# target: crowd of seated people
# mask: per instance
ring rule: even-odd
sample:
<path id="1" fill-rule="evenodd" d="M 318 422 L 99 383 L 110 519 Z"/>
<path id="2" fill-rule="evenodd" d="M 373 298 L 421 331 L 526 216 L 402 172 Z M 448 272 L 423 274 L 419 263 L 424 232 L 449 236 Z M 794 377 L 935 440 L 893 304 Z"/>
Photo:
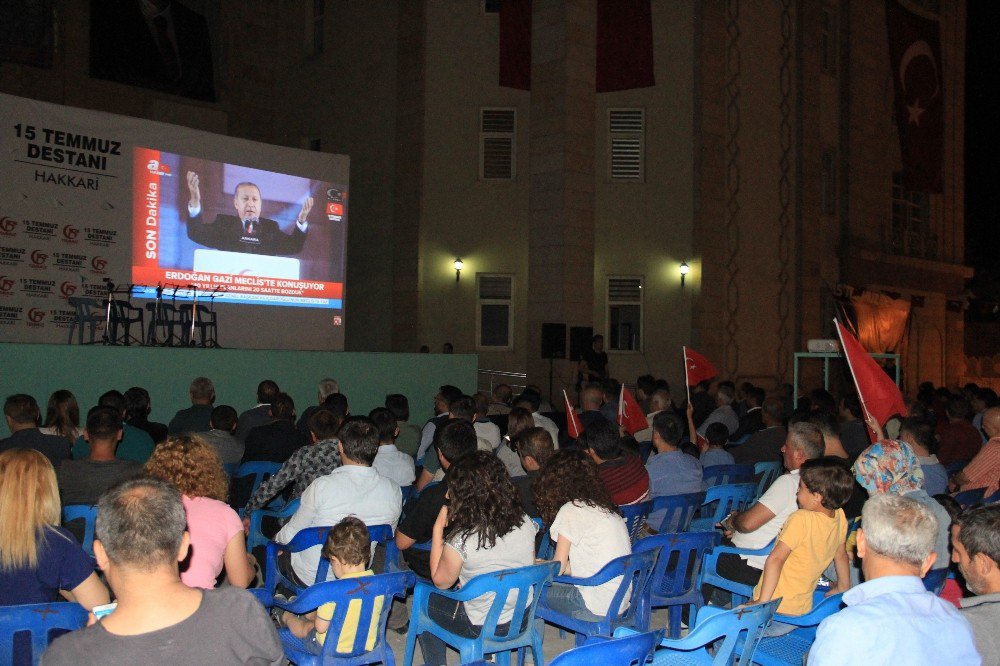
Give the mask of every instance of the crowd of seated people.
<path id="1" fill-rule="evenodd" d="M 332 527 L 322 544 L 300 552 L 278 551 L 277 566 L 289 581 L 304 588 L 314 584 L 321 559 L 329 561 L 329 579 L 377 575 L 386 565 L 368 546 L 367 526 L 389 525 L 400 566 L 441 589 L 464 585 L 479 574 L 531 565 L 540 555 L 559 563 L 559 575 L 586 578 L 633 550 L 622 507 L 707 490 L 704 469 L 718 465 L 780 464 L 784 471 L 750 503 L 715 525 L 723 545 L 764 554 L 722 553 L 717 574 L 753 589 L 750 605 L 779 599 L 781 615 L 806 615 L 821 579 L 846 607 L 821 623 L 808 663 L 846 663 L 874 633 L 884 638 L 866 654 L 915 655 L 899 663 L 934 663 L 945 650 L 953 663 L 1000 663 L 1000 504 L 1000 406 L 993 391 L 969 385 L 957 393 L 923 384 L 907 415 L 882 424 L 869 417 L 853 393 L 838 399 L 821 388 L 795 399 L 783 386 L 771 393 L 749 383 L 707 381 L 691 388 L 691 402 L 677 404 L 666 381 L 643 375 L 636 383 L 636 398 L 649 426 L 632 434 L 617 422 L 620 384 L 609 378 L 580 384 L 578 410 L 584 433 L 572 439 L 536 389 L 516 395 L 507 384 L 473 396 L 446 384 L 434 396 L 435 415 L 421 427 L 411 422 L 408 397 L 392 393 L 365 416 L 352 416 L 347 397 L 333 379 L 321 380 L 316 403 L 297 421 L 294 399 L 270 380 L 262 381 L 248 410 L 217 404 L 212 380 L 198 376 L 189 387 L 190 404 L 166 424 L 150 422 L 152 398 L 142 387 L 106 391 L 83 419 L 73 393 L 60 389 L 51 395 L 44 420 L 34 397 L 12 394 L 3 405 L 10 436 L 0 441 L 0 606 L 70 600 L 89 610 L 115 600 L 119 606 L 91 626 L 55 640 L 43 663 L 118 663 L 143 659 L 157 663 L 282 663 L 282 647 L 275 628 L 284 627 L 319 653 L 331 631 L 341 652 L 359 631 L 375 641 L 375 629 L 359 627 L 356 614 L 337 628 L 332 604 L 307 615 L 275 612 L 273 619 L 243 589 L 261 581 L 263 559 L 246 552 L 250 516 L 276 499 L 298 503 L 266 536 L 283 545 L 304 529 Z M 581 619 L 608 614 L 618 579 L 592 586 L 553 582 L 543 596 L 546 607 Z M 458 602 L 431 595 L 430 618 L 460 636 L 476 637 L 485 619 L 489 600 Z M 61 506 L 98 505 L 93 553 L 83 551 L 81 524 L 61 522 Z M 278 470 L 253 488 L 230 480 L 237 462 L 273 462 Z M 957 575 L 943 598 L 925 590 L 918 578 L 950 566 Z M 418 639 L 426 663 L 445 664 L 446 644 L 425 632 Z M 405 633 L 411 613 L 405 601 L 386 599 L 390 627 Z M 727 607 L 734 602 L 726 591 L 706 583 L 700 590 L 709 604 Z M 773 621 L 765 635 L 776 638 L 796 627 Z M 927 647 L 913 636 L 921 632 L 942 637 L 939 647 Z M 963 491 L 975 491 L 979 508 L 962 507 Z M 655 534 L 662 518 L 654 512 L 642 534 Z M 543 535 L 552 540 L 549 553 L 537 552 Z"/>

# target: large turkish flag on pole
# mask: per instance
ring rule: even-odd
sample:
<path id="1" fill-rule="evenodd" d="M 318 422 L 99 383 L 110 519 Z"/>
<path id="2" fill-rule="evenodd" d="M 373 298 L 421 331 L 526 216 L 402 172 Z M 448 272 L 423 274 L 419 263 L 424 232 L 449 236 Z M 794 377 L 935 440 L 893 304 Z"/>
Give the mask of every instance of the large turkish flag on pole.
<path id="1" fill-rule="evenodd" d="M 905 186 L 911 190 L 935 193 L 942 192 L 943 137 L 944 133 L 942 64 L 939 21 L 928 15 L 918 15 L 903 7 L 898 0 L 886 0 L 887 30 L 891 69 L 894 83 L 896 127 L 899 135 Z"/>
<path id="2" fill-rule="evenodd" d="M 895 383 L 869 354 L 855 337 L 834 318 L 842 349 L 849 365 L 863 410 L 872 416 L 883 426 L 894 415 L 907 416 L 907 408 L 901 392 Z"/>

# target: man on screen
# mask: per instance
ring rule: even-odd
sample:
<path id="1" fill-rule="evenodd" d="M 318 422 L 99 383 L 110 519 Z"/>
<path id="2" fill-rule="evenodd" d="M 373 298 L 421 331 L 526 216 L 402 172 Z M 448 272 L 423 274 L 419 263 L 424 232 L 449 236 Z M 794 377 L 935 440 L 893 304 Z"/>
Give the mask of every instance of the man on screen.
<path id="1" fill-rule="evenodd" d="M 278 255 L 294 255 L 301 251 L 308 227 L 308 215 L 313 205 L 312 196 L 306 199 L 298 215 L 295 227 L 290 234 L 285 234 L 274 220 L 260 218 L 262 203 L 260 190 L 256 184 L 248 182 L 239 183 L 236 187 L 233 201 L 237 216 L 220 214 L 209 224 L 202 217 L 199 177 L 196 172 L 187 171 L 187 179 L 190 195 L 188 210 L 187 234 L 190 239 L 202 245 L 220 250 L 255 254 Z"/>

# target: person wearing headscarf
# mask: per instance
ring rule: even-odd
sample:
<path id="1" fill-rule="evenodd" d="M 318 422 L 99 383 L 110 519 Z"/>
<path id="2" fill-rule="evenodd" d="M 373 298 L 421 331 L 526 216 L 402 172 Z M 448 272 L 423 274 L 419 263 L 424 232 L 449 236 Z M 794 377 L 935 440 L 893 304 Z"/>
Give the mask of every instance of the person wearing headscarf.
<path id="1" fill-rule="evenodd" d="M 945 509 L 923 489 L 924 476 L 917 457 L 908 444 L 898 440 L 884 439 L 880 430 L 875 430 L 879 440 L 867 448 L 859 455 L 852 468 L 858 483 L 872 496 L 887 493 L 911 498 L 926 506 L 938 521 L 938 536 L 935 543 L 936 560 L 932 568 L 948 567 L 950 561 L 949 544 L 950 517 Z"/>

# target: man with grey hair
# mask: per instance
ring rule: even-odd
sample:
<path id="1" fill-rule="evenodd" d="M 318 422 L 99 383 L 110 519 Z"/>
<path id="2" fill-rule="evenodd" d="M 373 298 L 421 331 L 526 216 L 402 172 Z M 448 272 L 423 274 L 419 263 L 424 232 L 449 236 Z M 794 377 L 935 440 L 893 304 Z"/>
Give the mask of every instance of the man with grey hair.
<path id="1" fill-rule="evenodd" d="M 952 561 L 956 563 L 964 578 L 968 589 L 976 596 L 960 599 L 961 614 L 971 623 L 977 647 L 985 663 L 1000 664 L 1000 565 L 1000 505 L 994 504 L 971 510 L 962 515 L 952 529 Z"/>
<path id="2" fill-rule="evenodd" d="M 814 425 L 807 422 L 799 422 L 789 426 L 785 443 L 781 450 L 784 465 L 788 472 L 777 478 L 759 500 L 743 512 L 735 512 L 725 519 L 722 524 L 726 538 L 731 540 L 730 544 L 743 549 L 759 549 L 765 547 L 775 539 L 787 519 L 798 507 L 796 498 L 799 486 L 799 469 L 805 461 L 824 457 L 824 442 L 822 432 Z M 718 571 L 725 578 L 749 585 L 757 585 L 764 567 L 767 556 L 744 556 L 726 553 L 719 558 Z M 714 589 L 707 585 L 705 590 L 706 596 Z M 724 602 L 720 596 L 715 601 Z"/>
<path id="3" fill-rule="evenodd" d="M 216 395 L 213 382 L 208 377 L 197 377 L 190 383 L 189 394 L 192 406 L 178 411 L 168 425 L 168 432 L 172 435 L 178 434 L 206 432 L 211 429 L 210 420 Z"/>
<path id="4" fill-rule="evenodd" d="M 697 429 L 697 433 L 700 438 L 704 438 L 707 428 L 714 423 L 722 423 L 731 434 L 739 429 L 739 419 L 732 405 L 735 398 L 735 390 L 727 384 L 720 384 L 715 396 L 716 407 Z"/>
<path id="5" fill-rule="evenodd" d="M 884 492 L 867 500 L 862 513 L 862 525 L 857 534 L 857 552 L 862 561 L 865 582 L 844 593 L 843 602 L 847 607 L 824 620 L 818 627 L 816 639 L 809 652 L 808 665 L 816 666 L 862 662 L 874 664 L 898 663 L 909 666 L 949 664 L 980 664 L 970 625 L 951 604 L 926 590 L 920 578 L 930 570 L 936 558 L 934 550 L 938 527 L 937 518 L 924 506 L 916 500 Z"/>
<path id="6" fill-rule="evenodd" d="M 112 488 L 99 500 L 94 555 L 118 601 L 116 609 L 84 629 L 72 632 L 57 639 L 44 654 L 41 662 L 47 665 L 144 663 L 149 664 L 208 663 L 217 664 L 284 664 L 282 647 L 274 627 L 258 602 L 245 590 L 233 587 L 205 590 L 185 586 L 180 579 L 177 565 L 188 557 L 190 542 L 181 495 L 174 487 L 154 479 L 134 479 Z"/>
<path id="7" fill-rule="evenodd" d="M 309 423 L 311 418 L 323 405 L 325 401 L 329 396 L 340 392 L 339 382 L 335 379 L 327 377 L 319 381 L 317 395 L 318 403 L 308 407 L 303 411 L 296 424 L 296 428 L 304 434 L 309 435 Z"/>

